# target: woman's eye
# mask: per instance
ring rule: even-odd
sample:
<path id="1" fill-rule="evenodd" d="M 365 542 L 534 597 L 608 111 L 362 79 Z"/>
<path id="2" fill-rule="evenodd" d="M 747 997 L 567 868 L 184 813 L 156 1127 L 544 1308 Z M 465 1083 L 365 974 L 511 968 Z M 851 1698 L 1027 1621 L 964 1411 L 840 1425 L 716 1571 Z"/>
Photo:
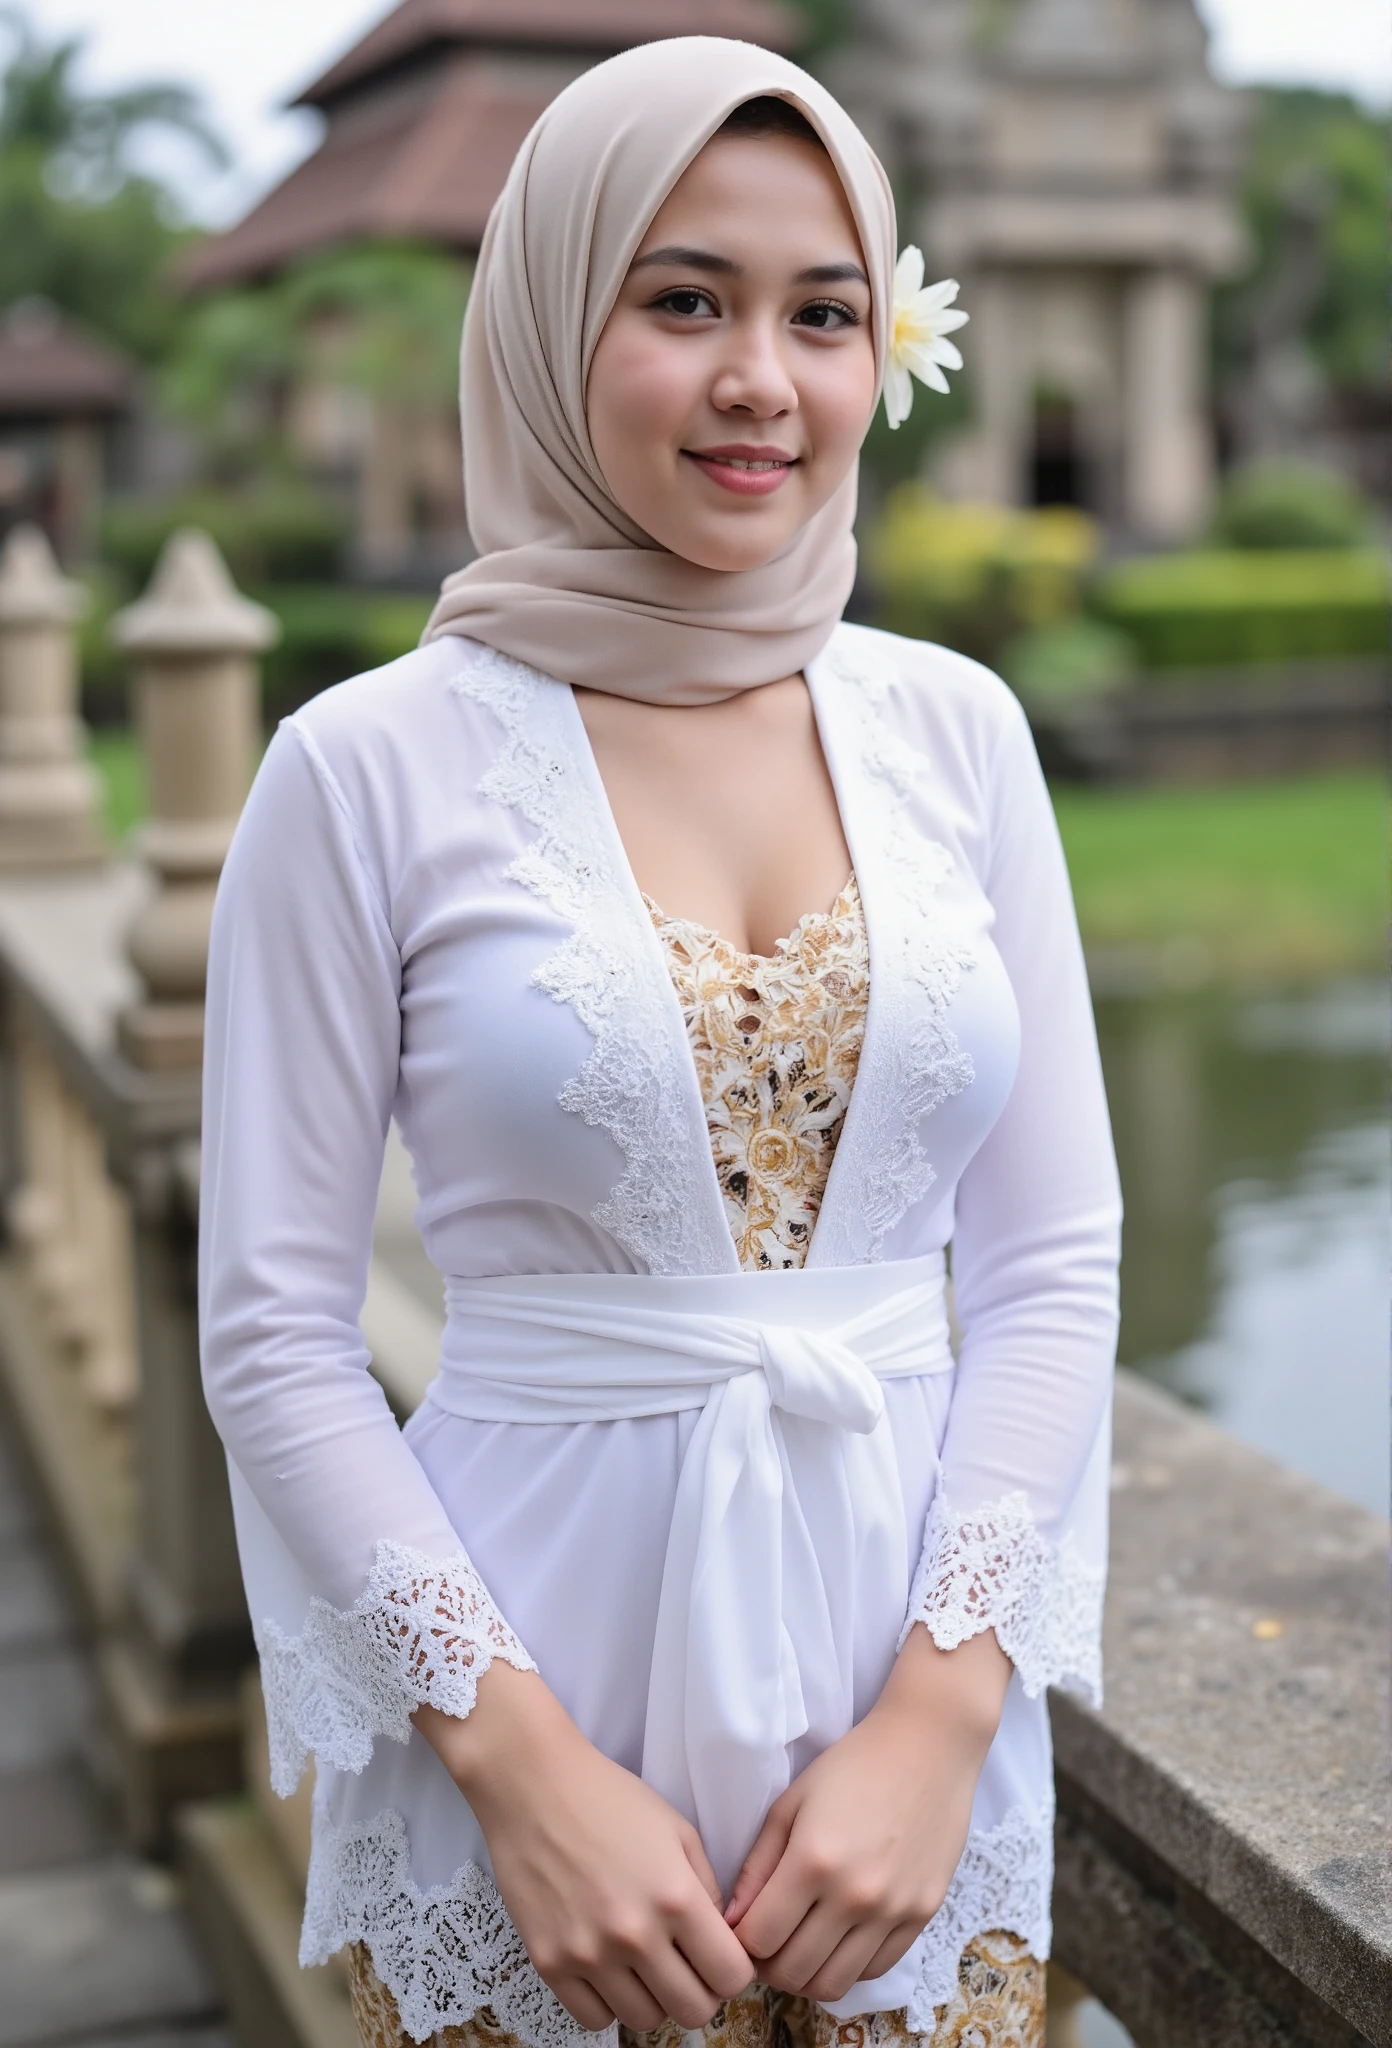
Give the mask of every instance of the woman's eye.
<path id="1" fill-rule="evenodd" d="M 802 308 L 795 317 L 795 324 L 800 324 L 818 331 L 828 332 L 859 324 L 857 314 L 849 307 L 839 302 L 819 301 Z"/>
<path id="2" fill-rule="evenodd" d="M 692 317 L 713 308 L 708 294 L 695 288 L 676 288 L 664 294 L 656 303 L 663 310 L 684 318 Z"/>

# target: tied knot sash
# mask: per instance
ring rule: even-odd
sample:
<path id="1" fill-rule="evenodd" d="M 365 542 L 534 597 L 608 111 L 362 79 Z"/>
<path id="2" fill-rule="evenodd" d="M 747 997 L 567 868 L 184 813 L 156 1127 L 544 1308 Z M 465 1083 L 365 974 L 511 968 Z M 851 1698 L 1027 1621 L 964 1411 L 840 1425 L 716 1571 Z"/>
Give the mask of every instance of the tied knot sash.
<path id="1" fill-rule="evenodd" d="M 881 1380 L 952 1371 L 940 1255 L 858 1268 L 703 1276 L 569 1275 L 449 1281 L 441 1371 L 428 1398 L 447 1413 L 482 1421 L 577 1423 L 699 1410 L 682 1460 L 662 1578 L 647 1705 L 642 1776 L 695 1824 L 727 1892 L 769 1807 L 810 1758 L 846 1732 L 873 1701 L 891 1665 L 908 1602 L 910 1560 L 905 1507 Z"/>

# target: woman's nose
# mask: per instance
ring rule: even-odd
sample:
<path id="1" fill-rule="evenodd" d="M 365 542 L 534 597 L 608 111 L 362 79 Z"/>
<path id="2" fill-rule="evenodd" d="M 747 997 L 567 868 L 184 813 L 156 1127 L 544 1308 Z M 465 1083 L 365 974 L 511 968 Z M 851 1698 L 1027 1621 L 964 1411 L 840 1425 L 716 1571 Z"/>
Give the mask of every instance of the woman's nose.
<path id="1" fill-rule="evenodd" d="M 787 366 L 776 329 L 754 324 L 733 333 L 713 385 L 712 400 L 718 410 L 744 412 L 766 419 L 798 410 L 798 390 Z"/>

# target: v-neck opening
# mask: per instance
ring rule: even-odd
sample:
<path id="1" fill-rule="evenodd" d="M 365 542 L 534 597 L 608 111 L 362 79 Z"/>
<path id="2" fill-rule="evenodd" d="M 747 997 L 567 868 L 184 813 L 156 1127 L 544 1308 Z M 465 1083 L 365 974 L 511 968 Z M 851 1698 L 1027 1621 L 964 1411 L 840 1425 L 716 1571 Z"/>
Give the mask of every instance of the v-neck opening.
<path id="1" fill-rule="evenodd" d="M 838 915 L 838 906 L 854 888 L 859 895 L 857 878 L 853 869 L 827 910 L 813 910 L 801 914 L 790 932 L 775 939 L 773 952 L 765 953 L 737 946 L 716 929 L 694 918 L 667 911 L 640 887 L 640 896 L 653 919 L 661 924 L 686 926 L 701 937 L 724 949 L 736 959 L 751 961 L 761 967 L 775 967 L 797 943 L 806 928 L 834 921 Z"/>
<path id="2" fill-rule="evenodd" d="M 660 938 L 633 870 L 573 687 L 563 684 L 575 736 L 577 757 L 591 783 L 599 819 L 609 838 L 616 878 L 641 926 L 650 967 L 659 975 L 669 1021 L 679 1037 L 683 1052 L 683 1072 L 701 1144 L 700 1176 L 720 1223 L 732 1270 L 742 1271 L 727 1217 L 709 1137 L 696 1064 L 678 997 L 663 956 Z M 845 765 L 838 760 L 820 700 L 817 676 L 826 656 L 807 663 L 804 678 L 819 743 L 860 897 L 866 931 L 869 974 L 865 1036 L 859 1067 L 801 1270 L 818 1265 L 817 1244 L 840 1177 L 837 1173 L 849 1142 L 854 1143 L 861 1119 L 858 1114 L 868 1051 L 873 1044 L 877 977 L 876 947 L 871 913 L 865 895 L 863 849 L 857 842 L 855 804 L 848 805 Z"/>

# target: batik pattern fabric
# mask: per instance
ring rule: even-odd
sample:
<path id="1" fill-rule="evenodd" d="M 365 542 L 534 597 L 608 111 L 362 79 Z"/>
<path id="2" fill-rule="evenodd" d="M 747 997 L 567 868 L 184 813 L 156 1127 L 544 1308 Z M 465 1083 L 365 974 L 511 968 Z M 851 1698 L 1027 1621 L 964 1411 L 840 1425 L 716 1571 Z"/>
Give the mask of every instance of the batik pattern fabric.
<path id="1" fill-rule="evenodd" d="M 770 957 L 747 953 L 695 921 L 668 915 L 645 896 L 684 1017 L 699 1083 L 719 1186 L 742 1269 L 749 1271 L 784 1270 L 803 1266 L 857 1072 L 864 1034 L 869 982 L 868 941 L 856 880 L 853 875 L 828 911 L 806 913 Z"/>
<path id="2" fill-rule="evenodd" d="M 1003 1931 L 977 1936 L 961 1953 L 956 1992 L 938 2011 L 932 2048 L 1045 2048 L 1045 1965 L 1030 1954 L 1021 1938 Z M 810 1999 L 758 1987 L 724 2004 L 700 2034 L 702 2048 L 921 2048 L 927 2036 L 910 2029 L 904 2009 L 838 2021 Z M 366 1945 L 356 1943 L 348 1952 L 352 2007 L 363 2048 L 411 2048 L 391 1994 L 376 1975 Z M 431 2036 L 426 2048 L 516 2048 L 516 2037 L 499 2027 L 489 2008 L 482 2008 L 469 2023 L 443 2028 Z M 619 2027 L 620 2048 L 692 2048 L 692 2036 L 673 2021 L 647 2033 Z"/>

